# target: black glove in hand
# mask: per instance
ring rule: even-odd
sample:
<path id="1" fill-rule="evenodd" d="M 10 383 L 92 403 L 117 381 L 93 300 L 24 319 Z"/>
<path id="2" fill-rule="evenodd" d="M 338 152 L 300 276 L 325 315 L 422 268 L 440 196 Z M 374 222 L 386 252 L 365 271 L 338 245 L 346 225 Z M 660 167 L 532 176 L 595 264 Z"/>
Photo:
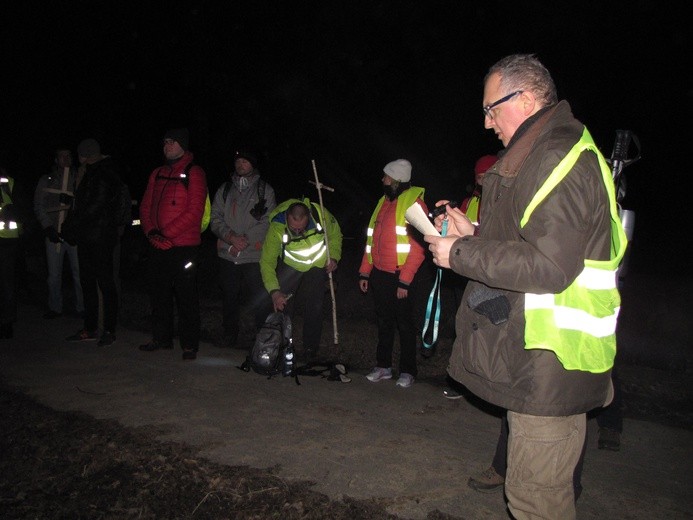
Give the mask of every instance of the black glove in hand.
<path id="1" fill-rule="evenodd" d="M 49 241 L 55 243 L 59 243 L 61 242 L 61 238 L 58 232 L 55 227 L 51 226 L 47 226 L 49 227 L 44 228 L 44 232 Z"/>
<path id="2" fill-rule="evenodd" d="M 487 317 L 494 325 L 498 325 L 508 320 L 510 312 L 510 304 L 506 296 L 502 291 L 484 286 L 478 286 L 468 297 L 468 304 L 471 309 L 480 314 Z"/>
<path id="3" fill-rule="evenodd" d="M 60 204 L 67 205 L 72 205 L 72 204 L 74 197 L 70 195 L 63 193 L 62 192 L 59 196 L 59 200 Z"/>

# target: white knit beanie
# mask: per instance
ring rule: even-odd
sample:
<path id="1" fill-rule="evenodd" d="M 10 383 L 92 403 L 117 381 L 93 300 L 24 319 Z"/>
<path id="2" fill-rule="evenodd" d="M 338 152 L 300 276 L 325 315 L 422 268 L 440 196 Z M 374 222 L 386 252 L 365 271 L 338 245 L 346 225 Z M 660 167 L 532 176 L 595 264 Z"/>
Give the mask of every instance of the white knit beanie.
<path id="1" fill-rule="evenodd" d="M 385 166 L 383 170 L 386 174 L 392 178 L 397 181 L 404 182 L 409 182 L 411 178 L 411 171 L 412 167 L 410 162 L 405 159 L 399 159 L 389 163 Z"/>

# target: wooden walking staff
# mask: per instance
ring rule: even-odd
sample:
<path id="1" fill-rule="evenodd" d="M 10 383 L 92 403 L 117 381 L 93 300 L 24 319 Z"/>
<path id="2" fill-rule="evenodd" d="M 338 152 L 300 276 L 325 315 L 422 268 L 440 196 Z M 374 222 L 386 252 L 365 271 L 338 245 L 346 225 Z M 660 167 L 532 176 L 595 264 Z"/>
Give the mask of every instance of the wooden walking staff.
<path id="1" fill-rule="evenodd" d="M 328 274 L 332 305 L 333 329 L 334 344 L 339 344 L 338 337 L 337 317 L 335 292 L 332 272 L 329 272 Z M 321 211 L 321 215 L 324 217 L 325 213 L 322 196 L 322 189 L 325 189 L 334 193 L 334 189 L 320 183 L 318 176 L 315 160 L 311 160 L 315 179 L 314 183 L 317 188 Z M 329 242 L 327 230 L 325 228 L 324 238 L 326 247 L 327 263 L 328 265 L 331 259 L 330 254 Z"/>

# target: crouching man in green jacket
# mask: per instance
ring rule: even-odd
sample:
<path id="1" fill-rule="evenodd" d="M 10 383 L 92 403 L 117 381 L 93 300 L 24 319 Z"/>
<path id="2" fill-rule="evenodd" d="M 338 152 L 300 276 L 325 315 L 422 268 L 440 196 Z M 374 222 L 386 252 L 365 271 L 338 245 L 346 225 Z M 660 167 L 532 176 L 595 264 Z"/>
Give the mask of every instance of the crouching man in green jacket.
<path id="1" fill-rule="evenodd" d="M 339 224 L 330 212 L 307 199 L 290 199 L 278 205 L 269 217 L 270 225 L 263 245 L 260 264 L 263 283 L 272 300 L 272 305 L 275 311 L 286 311 L 293 318 L 295 306 L 291 298 L 300 288 L 305 304 L 303 315 L 303 353 L 307 360 L 314 358 L 319 348 L 323 323 L 323 302 L 328 274 L 336 270 L 342 251 L 342 234 Z"/>

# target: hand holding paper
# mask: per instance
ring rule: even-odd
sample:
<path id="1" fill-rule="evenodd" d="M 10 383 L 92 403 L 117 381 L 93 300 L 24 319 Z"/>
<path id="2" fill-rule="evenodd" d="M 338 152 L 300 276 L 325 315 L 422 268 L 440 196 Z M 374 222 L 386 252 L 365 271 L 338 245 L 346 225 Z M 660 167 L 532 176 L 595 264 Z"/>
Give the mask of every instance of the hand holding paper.
<path id="1" fill-rule="evenodd" d="M 440 236 L 440 233 L 436 229 L 434 225 L 432 224 L 420 205 L 415 202 L 405 211 L 405 219 L 419 231 L 424 235 L 435 235 Z"/>

